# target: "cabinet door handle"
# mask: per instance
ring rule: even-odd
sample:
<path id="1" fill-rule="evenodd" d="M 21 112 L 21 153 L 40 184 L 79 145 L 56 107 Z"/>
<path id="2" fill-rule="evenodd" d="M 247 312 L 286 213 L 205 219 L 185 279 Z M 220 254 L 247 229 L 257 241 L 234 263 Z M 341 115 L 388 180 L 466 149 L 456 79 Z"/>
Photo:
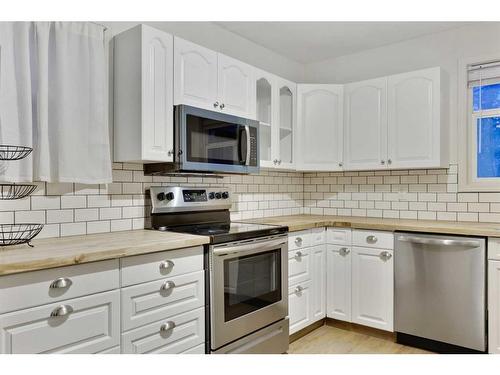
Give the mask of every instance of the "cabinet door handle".
<path id="1" fill-rule="evenodd" d="M 381 164 L 384 165 L 385 165 L 385 160 L 381 160 Z"/>
<path id="2" fill-rule="evenodd" d="M 299 293 L 303 291 L 303 287 L 299 285 L 299 287 L 298 285 L 295 289 L 295 293 Z"/>
<path id="3" fill-rule="evenodd" d="M 297 245 L 301 245 L 302 241 L 302 238 L 301 237 L 297 237 L 295 240 L 295 242 Z"/>
<path id="4" fill-rule="evenodd" d="M 166 260 L 161 262 L 159 268 L 161 269 L 159 270 L 164 270 L 169 269 L 174 267 L 174 262 L 170 260 Z"/>
<path id="5" fill-rule="evenodd" d="M 282 161 L 280 158 L 278 161 L 279 166 L 280 164 L 281 166 Z"/>
<path id="6" fill-rule="evenodd" d="M 73 312 L 73 308 L 69 305 L 60 305 L 51 312 L 50 315 L 52 317 L 60 317 L 68 315 Z"/>
<path id="7" fill-rule="evenodd" d="M 160 289 L 164 291 L 167 291 L 172 289 L 175 288 L 176 285 L 175 284 L 173 281 L 165 281 L 167 282 L 163 283 Z"/>
<path id="8" fill-rule="evenodd" d="M 219 106 L 219 102 L 217 101 L 213 104 L 214 108 L 217 108 Z"/>
<path id="9" fill-rule="evenodd" d="M 392 164 L 392 160 L 390 159 L 388 159 L 387 162 L 389 165 Z"/>
<path id="10" fill-rule="evenodd" d="M 279 162 L 278 161 L 277 159 L 274 159 L 273 162 L 275 165 Z"/>
<path id="11" fill-rule="evenodd" d="M 175 153 L 174 152 L 173 150 L 168 150 L 167 154 L 169 155 L 167 156 L 171 156 Z"/>
<path id="12" fill-rule="evenodd" d="M 379 240 L 378 239 L 376 236 L 372 235 L 371 235 L 366 237 L 366 241 L 371 244 L 375 243 Z"/>
<path id="13" fill-rule="evenodd" d="M 339 165 L 339 167 L 343 167 L 343 162 L 341 162 L 337 165 Z"/>
<path id="14" fill-rule="evenodd" d="M 222 104 L 221 103 L 219 107 L 221 110 L 225 108 L 225 104 L 223 103 Z"/>
<path id="15" fill-rule="evenodd" d="M 63 277 L 59 278 L 58 278 L 51 283 L 49 287 L 51 289 L 57 289 L 68 288 L 72 285 L 72 281 L 68 278 Z"/>
<path id="16" fill-rule="evenodd" d="M 385 261 L 389 260 L 392 256 L 392 254 L 391 253 L 387 251 L 384 251 L 380 253 L 380 258 L 384 261 Z"/>
<path id="17" fill-rule="evenodd" d="M 160 328 L 160 332 L 167 332 L 175 328 L 176 326 L 175 322 L 171 321 L 167 321 L 166 323 L 162 324 Z"/>
<path id="18" fill-rule="evenodd" d="M 301 251 L 297 251 L 296 253 L 296 257 L 299 258 L 303 256 L 303 253 Z"/>
<path id="19" fill-rule="evenodd" d="M 339 251 L 340 255 L 345 256 L 349 254 L 350 252 L 350 250 L 348 248 L 344 247 L 342 248 L 340 248 Z"/>

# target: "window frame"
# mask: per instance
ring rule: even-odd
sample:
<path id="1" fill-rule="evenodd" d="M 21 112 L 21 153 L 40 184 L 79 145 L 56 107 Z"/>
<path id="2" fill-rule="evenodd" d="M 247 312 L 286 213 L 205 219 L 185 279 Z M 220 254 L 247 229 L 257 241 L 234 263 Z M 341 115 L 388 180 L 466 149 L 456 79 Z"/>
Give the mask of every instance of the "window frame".
<path id="1" fill-rule="evenodd" d="M 480 112 L 483 117 L 500 116 L 500 109 L 478 111 L 474 112 L 473 109 L 472 95 L 473 89 L 468 87 L 468 66 L 500 60 L 500 51 L 499 53 L 475 57 L 460 59 L 458 69 L 458 147 L 458 192 L 500 192 L 500 177 L 492 178 L 477 178 L 477 145 L 476 136 L 477 122 Z M 464 153 L 459 150 L 466 150 Z"/>

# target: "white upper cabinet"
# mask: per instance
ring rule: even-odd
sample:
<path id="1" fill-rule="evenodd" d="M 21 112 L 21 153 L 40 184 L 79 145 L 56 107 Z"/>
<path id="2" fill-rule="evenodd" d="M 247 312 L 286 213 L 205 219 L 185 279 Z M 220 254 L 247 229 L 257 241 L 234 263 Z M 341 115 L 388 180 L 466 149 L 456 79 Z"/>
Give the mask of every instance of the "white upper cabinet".
<path id="1" fill-rule="evenodd" d="M 282 169 L 293 169 L 295 165 L 295 140 L 296 118 L 296 107 L 297 93 L 296 84 L 278 77 L 277 80 L 277 97 L 276 101 L 278 106 L 276 114 L 278 118 L 274 121 L 280 126 L 275 128 L 278 134 L 276 138 L 278 143 L 275 147 L 278 152 L 275 167 Z"/>
<path id="2" fill-rule="evenodd" d="M 255 91 L 254 68 L 242 62 L 180 38 L 174 37 L 174 104 L 184 104 L 247 118 L 255 118 Z"/>
<path id="3" fill-rule="evenodd" d="M 234 115 L 249 118 L 255 118 L 255 87 L 253 67 L 237 60 L 229 57 L 222 54 L 218 54 L 218 97 L 220 101 L 219 107 L 220 111 Z"/>
<path id="4" fill-rule="evenodd" d="M 185 104 L 211 110 L 218 110 L 218 87 L 217 76 L 218 72 L 217 59 L 217 52 L 182 39 L 175 36 L 174 41 L 174 104 Z"/>
<path id="5" fill-rule="evenodd" d="M 447 127 L 441 124 L 440 68 L 432 68 L 388 77 L 388 163 L 391 168 L 412 168 L 448 167 Z"/>
<path id="6" fill-rule="evenodd" d="M 344 168 L 348 170 L 378 169 L 386 167 L 387 153 L 387 78 L 382 78 L 348 84 L 344 87 L 344 98 L 345 102 L 344 117 Z"/>
<path id="7" fill-rule="evenodd" d="M 173 162 L 173 36 L 164 32 L 144 25 L 139 25 L 116 36 L 114 50 L 114 161 L 121 162 Z"/>
<path id="8" fill-rule="evenodd" d="M 259 141 L 260 167 L 272 168 L 277 165 L 272 161 L 278 159 L 276 146 L 277 142 L 277 136 L 278 118 L 276 114 L 277 110 L 277 87 L 276 76 L 261 70 L 255 70 L 256 90 L 256 120 L 259 121 Z"/>
<path id="9" fill-rule="evenodd" d="M 301 84 L 298 88 L 298 137 L 297 141 L 298 151 L 297 170 L 305 170 L 334 171 L 342 168 L 343 130 L 343 85 Z"/>

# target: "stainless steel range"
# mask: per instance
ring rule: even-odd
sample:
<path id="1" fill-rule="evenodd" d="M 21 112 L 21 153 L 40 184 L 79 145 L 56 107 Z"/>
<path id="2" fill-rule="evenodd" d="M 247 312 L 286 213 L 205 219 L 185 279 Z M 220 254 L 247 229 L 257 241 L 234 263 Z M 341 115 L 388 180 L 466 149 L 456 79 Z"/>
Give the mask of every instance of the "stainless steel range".
<path id="1" fill-rule="evenodd" d="M 206 289 L 207 313 L 207 353 L 283 353 L 288 350 L 289 336 L 288 321 L 286 317 L 288 313 L 287 237 L 288 227 L 243 223 L 230 221 L 231 194 L 228 190 L 221 188 L 195 187 L 150 187 L 152 207 L 151 223 L 152 229 L 173 231 L 206 236 L 210 237 L 210 244 L 205 246 Z"/>

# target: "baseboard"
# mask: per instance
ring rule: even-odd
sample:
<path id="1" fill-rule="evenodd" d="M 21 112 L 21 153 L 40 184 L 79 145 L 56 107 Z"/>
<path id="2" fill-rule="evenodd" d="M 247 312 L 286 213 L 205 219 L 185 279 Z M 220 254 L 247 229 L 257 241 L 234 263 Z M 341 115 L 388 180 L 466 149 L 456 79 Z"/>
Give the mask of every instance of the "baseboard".
<path id="1" fill-rule="evenodd" d="M 326 325 L 345 330 L 358 333 L 377 338 L 382 339 L 393 342 L 396 342 L 396 335 L 394 332 L 390 332 L 349 322 L 342 321 L 330 318 L 326 318 L 325 323 Z"/>
<path id="2" fill-rule="evenodd" d="M 294 333 L 289 336 L 289 342 L 291 343 L 297 340 L 311 332 L 324 325 L 325 323 L 325 319 L 322 319 Z"/>

